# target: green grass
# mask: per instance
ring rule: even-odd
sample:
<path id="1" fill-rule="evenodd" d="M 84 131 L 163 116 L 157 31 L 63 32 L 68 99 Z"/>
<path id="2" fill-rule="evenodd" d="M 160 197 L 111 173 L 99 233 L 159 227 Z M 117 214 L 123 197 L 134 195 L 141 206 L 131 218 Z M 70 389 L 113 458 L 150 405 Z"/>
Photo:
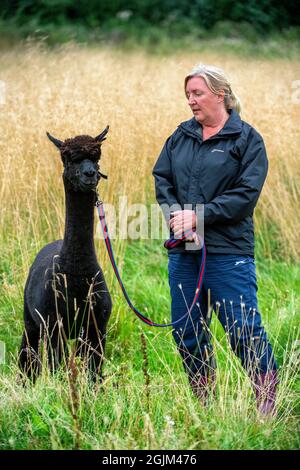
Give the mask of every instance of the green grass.
<path id="1" fill-rule="evenodd" d="M 0 339 L 6 343 L 7 349 L 6 365 L 0 366 L 0 449 L 225 449 L 299 449 L 299 375 L 300 352 L 299 329 L 299 298 L 300 266 L 272 260 L 257 260 L 260 309 L 280 367 L 280 384 L 278 398 L 278 415 L 276 419 L 264 420 L 257 414 L 250 384 L 238 361 L 229 350 L 226 339 L 218 321 L 214 318 L 211 327 L 218 365 L 217 386 L 217 398 L 204 409 L 190 391 L 170 329 L 154 329 L 142 324 L 127 307 L 115 279 L 110 283 L 114 304 L 113 312 L 109 325 L 104 373 L 104 383 L 93 388 L 88 385 L 85 370 L 81 363 L 77 363 L 78 376 L 61 369 L 54 377 L 45 369 L 35 386 L 23 387 L 17 380 L 16 358 L 22 332 L 22 294 L 24 281 L 22 271 L 10 272 L 13 252 L 16 259 L 20 254 L 17 249 L 10 251 L 3 246 L 0 259 L 2 276 L 0 290 Z M 123 269 L 123 280 L 133 303 L 150 318 L 159 322 L 169 321 L 170 301 L 167 276 L 167 255 L 160 241 L 134 241 L 126 245 Z M 31 247 L 30 257 L 34 256 L 35 248 Z"/>

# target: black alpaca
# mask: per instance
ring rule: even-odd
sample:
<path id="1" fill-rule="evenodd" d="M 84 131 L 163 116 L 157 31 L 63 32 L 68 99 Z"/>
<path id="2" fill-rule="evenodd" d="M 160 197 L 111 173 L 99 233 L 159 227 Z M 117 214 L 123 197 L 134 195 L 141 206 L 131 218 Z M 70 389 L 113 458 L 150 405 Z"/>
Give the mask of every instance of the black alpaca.
<path id="1" fill-rule="evenodd" d="M 19 366 L 26 375 L 35 379 L 40 370 L 40 347 L 42 337 L 47 348 L 49 366 L 53 371 L 57 368 L 66 352 L 66 339 L 76 339 L 76 353 L 87 360 L 90 375 L 93 380 L 100 376 L 104 354 L 106 329 L 112 306 L 111 300 L 102 271 L 96 257 L 93 234 L 94 230 L 94 208 L 96 188 L 101 175 L 98 164 L 101 154 L 100 146 L 108 131 L 108 126 L 96 139 L 89 136 L 78 136 L 63 142 L 46 133 L 60 151 L 64 167 L 63 177 L 66 205 L 66 214 L 64 239 L 55 241 L 45 246 L 38 254 L 30 269 L 24 292 L 24 321 L 25 325 L 19 357 Z"/>

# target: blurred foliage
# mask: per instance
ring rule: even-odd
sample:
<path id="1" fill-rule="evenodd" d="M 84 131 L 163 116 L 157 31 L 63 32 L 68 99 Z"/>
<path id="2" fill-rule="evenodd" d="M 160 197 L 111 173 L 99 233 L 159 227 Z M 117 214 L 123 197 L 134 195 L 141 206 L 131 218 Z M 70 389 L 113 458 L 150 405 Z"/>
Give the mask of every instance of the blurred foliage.
<path id="1" fill-rule="evenodd" d="M 116 27 L 125 24 L 129 27 L 135 27 L 144 28 L 148 26 L 158 26 L 172 30 L 178 34 L 189 32 L 190 28 L 208 31 L 214 30 L 230 36 L 232 29 L 231 24 L 242 24 L 241 30 L 246 30 L 251 36 L 253 29 L 256 33 L 264 34 L 300 25 L 300 10 L 297 6 L 297 2 L 290 0 L 283 2 L 279 0 L 196 0 L 192 2 L 188 0 L 129 0 L 66 0 L 1 0 L 0 5 L 0 19 L 5 20 L 13 20 L 14 24 L 20 27 L 28 25 L 33 31 L 37 28 L 47 25 L 63 26 L 67 24 L 80 25 L 90 28 Z M 232 33 L 236 34 L 236 30 Z"/>

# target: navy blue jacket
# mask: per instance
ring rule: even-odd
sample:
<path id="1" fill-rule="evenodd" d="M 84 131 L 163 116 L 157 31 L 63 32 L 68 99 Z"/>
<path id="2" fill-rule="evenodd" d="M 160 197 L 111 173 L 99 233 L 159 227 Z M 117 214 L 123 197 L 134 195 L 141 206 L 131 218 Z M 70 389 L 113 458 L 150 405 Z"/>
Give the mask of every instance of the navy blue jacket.
<path id="1" fill-rule="evenodd" d="M 253 213 L 267 174 L 268 164 L 264 142 L 258 132 L 246 122 L 242 121 L 238 113 L 234 109 L 222 130 L 203 142 L 202 136 L 202 126 L 193 118 L 180 124 L 176 130 L 167 140 L 153 169 L 157 201 L 161 206 L 167 219 L 163 205 L 175 206 L 182 210 L 185 204 L 189 204 L 197 213 L 197 204 L 202 204 L 204 208 L 204 237 L 208 253 L 237 254 L 254 256 L 254 238 Z M 185 252 L 184 245 L 172 249 L 173 252 Z"/>

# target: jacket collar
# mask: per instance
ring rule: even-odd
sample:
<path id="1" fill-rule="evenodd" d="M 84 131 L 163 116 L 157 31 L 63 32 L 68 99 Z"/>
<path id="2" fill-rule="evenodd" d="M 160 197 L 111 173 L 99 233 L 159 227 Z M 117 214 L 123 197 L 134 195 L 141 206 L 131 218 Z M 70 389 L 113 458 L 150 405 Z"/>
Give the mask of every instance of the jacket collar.
<path id="1" fill-rule="evenodd" d="M 242 121 L 238 113 L 234 109 L 229 111 L 230 115 L 227 121 L 222 129 L 215 135 L 211 137 L 211 139 L 216 138 L 231 137 L 234 135 L 239 135 L 242 131 Z M 197 121 L 194 117 L 189 120 L 181 123 L 179 127 L 184 133 L 192 136 L 198 138 L 200 137 L 202 141 L 202 126 Z"/>

